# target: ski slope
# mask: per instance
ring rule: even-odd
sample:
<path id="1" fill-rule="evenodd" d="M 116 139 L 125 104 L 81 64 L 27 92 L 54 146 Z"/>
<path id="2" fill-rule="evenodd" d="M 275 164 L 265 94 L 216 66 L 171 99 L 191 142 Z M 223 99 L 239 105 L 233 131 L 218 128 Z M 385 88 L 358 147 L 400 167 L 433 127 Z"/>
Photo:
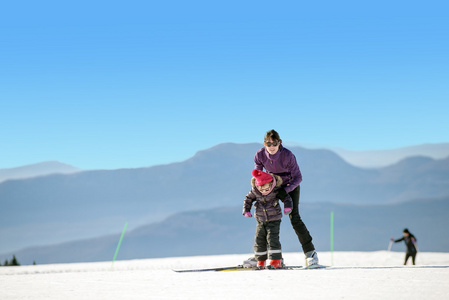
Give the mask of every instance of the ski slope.
<path id="1" fill-rule="evenodd" d="M 449 253 L 418 253 L 417 266 L 402 266 L 404 253 L 398 252 L 378 251 L 380 252 L 336 252 L 332 255 L 328 252 L 319 252 L 320 263 L 328 265 L 333 261 L 333 267 L 322 270 L 276 270 L 236 272 L 175 273 L 171 269 L 187 269 L 237 265 L 252 254 L 166 258 L 108 262 L 44 265 L 12 267 L 0 267 L 0 299 L 48 299 L 52 300 L 91 299 L 286 299 L 448 299 L 449 291 Z M 304 265 L 303 255 L 299 253 L 284 253 L 285 263 L 292 265 Z"/>

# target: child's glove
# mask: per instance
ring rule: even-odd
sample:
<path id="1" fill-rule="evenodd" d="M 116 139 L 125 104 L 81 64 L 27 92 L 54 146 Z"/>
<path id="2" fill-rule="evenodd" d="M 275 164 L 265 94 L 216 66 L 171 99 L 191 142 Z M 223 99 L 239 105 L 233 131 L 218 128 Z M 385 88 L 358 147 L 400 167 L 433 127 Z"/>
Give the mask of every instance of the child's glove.
<path id="1" fill-rule="evenodd" d="M 285 208 L 284 210 L 284 214 L 287 215 L 289 215 L 291 213 L 292 209 L 293 208 Z"/>
<path id="2" fill-rule="evenodd" d="M 251 218 L 252 216 L 251 212 L 245 212 L 244 215 L 246 217 Z"/>

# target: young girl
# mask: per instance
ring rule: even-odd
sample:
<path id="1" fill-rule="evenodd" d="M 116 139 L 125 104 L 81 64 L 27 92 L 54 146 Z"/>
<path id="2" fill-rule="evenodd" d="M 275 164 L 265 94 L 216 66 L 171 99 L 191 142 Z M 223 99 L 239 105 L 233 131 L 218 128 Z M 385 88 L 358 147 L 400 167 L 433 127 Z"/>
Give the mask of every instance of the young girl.
<path id="1" fill-rule="evenodd" d="M 251 180 L 252 189 L 245 197 L 243 208 L 243 216 L 252 218 L 251 209 L 253 202 L 255 202 L 255 216 L 257 223 L 255 238 L 254 250 L 257 263 L 257 268 L 261 269 L 265 268 L 267 258 L 271 258 L 268 268 L 282 268 L 282 256 L 281 245 L 279 239 L 280 225 L 282 216 L 282 212 L 277 194 L 282 184 L 282 180 L 280 176 L 269 174 L 259 170 L 252 170 L 253 177 Z M 284 214 L 289 214 L 292 210 L 293 203 L 291 198 L 288 194 L 283 198 L 284 208 Z"/>

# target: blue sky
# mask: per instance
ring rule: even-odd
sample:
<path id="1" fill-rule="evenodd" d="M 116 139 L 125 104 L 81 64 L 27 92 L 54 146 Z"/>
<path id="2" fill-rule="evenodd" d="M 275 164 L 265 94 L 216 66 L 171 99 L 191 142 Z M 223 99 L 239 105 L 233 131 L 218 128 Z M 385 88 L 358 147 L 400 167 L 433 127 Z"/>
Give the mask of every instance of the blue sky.
<path id="1" fill-rule="evenodd" d="M 67 3 L 59 1 L 16 1 L 2 5 L 0 23 L 0 168 L 8 168 L 49 160 L 57 160 L 85 169 L 106 169 L 142 167 L 185 160 L 201 150 L 226 142 L 242 143 L 261 142 L 266 131 L 275 128 L 284 141 L 346 148 L 352 150 L 388 149 L 420 144 L 449 142 L 449 38 L 448 1 L 442 1 L 287 1 L 79 1 Z"/>

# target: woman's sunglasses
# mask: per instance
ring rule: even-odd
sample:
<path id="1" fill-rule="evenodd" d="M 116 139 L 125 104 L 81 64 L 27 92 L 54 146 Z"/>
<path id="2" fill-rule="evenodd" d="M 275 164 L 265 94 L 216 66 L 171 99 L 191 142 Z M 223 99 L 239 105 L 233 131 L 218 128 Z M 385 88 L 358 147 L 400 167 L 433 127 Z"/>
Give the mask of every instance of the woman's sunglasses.
<path id="1" fill-rule="evenodd" d="M 265 142 L 268 147 L 275 146 L 275 148 L 278 144 L 278 142 L 272 142 L 274 143 L 269 142 Z"/>

